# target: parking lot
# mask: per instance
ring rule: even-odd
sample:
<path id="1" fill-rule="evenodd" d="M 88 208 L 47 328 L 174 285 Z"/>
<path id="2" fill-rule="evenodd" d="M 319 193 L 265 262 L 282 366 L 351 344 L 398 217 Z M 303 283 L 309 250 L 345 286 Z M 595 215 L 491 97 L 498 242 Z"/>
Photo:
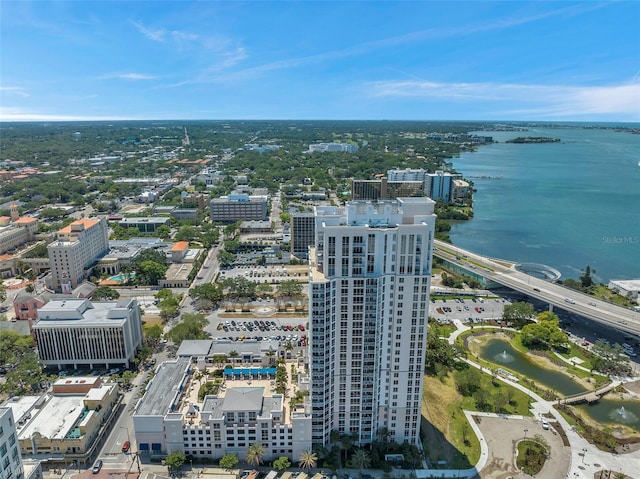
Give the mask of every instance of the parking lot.
<path id="1" fill-rule="evenodd" d="M 305 284 L 308 280 L 307 267 L 303 265 L 269 265 L 265 266 L 247 265 L 245 266 L 238 266 L 227 270 L 223 270 L 220 274 L 219 279 L 222 280 L 229 278 L 244 277 L 248 280 L 255 283 L 278 283 L 286 280 L 290 280 L 294 279 Z"/>
<path id="2" fill-rule="evenodd" d="M 442 323 L 446 323 L 456 319 L 466 323 L 479 323 L 491 319 L 499 320 L 502 318 L 504 306 L 511 303 L 503 298 L 479 298 L 464 298 L 433 300 L 430 305 L 429 315 L 433 317 L 438 321 Z"/>

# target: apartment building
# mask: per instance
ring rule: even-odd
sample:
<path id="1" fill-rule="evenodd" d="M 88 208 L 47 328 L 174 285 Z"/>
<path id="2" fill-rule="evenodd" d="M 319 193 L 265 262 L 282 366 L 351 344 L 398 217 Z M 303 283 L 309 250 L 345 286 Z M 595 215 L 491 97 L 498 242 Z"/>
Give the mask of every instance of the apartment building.
<path id="1" fill-rule="evenodd" d="M 51 274 L 48 278 L 48 286 L 53 290 L 64 293 L 69 293 L 84 280 L 88 277 L 94 263 L 109 251 L 107 222 L 105 218 L 95 219 L 80 219 L 63 228 L 57 232 L 57 239 L 47 246 Z"/>
<path id="2" fill-rule="evenodd" d="M 314 444 L 329 444 L 332 430 L 354 435 L 356 444 L 372 443 L 380 429 L 386 429 L 393 441 L 417 445 L 419 441 L 423 370 L 426 342 L 435 217 L 433 200 L 422 197 L 373 202 L 367 201 L 350 201 L 344 207 L 324 206 L 315 208 L 315 245 L 311 252 L 310 291 L 310 381 Z"/>
<path id="3" fill-rule="evenodd" d="M 218 459 L 228 453 L 234 453 L 244 460 L 250 444 L 261 443 L 265 452 L 264 459 L 269 460 L 284 455 L 295 461 L 303 451 L 311 449 L 311 417 L 309 409 L 302 405 L 291 408 L 284 396 L 273 392 L 273 382 L 276 371 L 268 368 L 256 368 L 250 379 L 233 379 L 230 374 L 215 394 L 205 396 L 203 400 L 198 399 L 199 381 L 194 378 L 194 371 L 191 357 L 180 357 L 174 361 L 163 362 L 158 368 L 143 397 L 137 404 L 133 416 L 136 441 L 139 452 L 142 456 L 159 457 L 179 450 L 192 457 Z"/>
<path id="4" fill-rule="evenodd" d="M 423 169 L 408 169 L 393 169 L 387 171 L 387 177 L 373 180 L 351 180 L 351 192 L 353 200 L 363 200 L 392 199 L 406 197 L 418 197 L 425 196 L 435 200 L 440 200 L 449 203 L 466 196 L 470 185 L 462 180 L 462 175 L 439 170 L 434 173 L 430 173 Z"/>
<path id="5" fill-rule="evenodd" d="M 20 448 L 17 439 L 16 427 L 13 414 L 11 409 L 7 407 L 0 407 L 0 479 L 23 479 L 24 473 Z"/>
<path id="6" fill-rule="evenodd" d="M 33 331 L 42 363 L 49 367 L 65 368 L 87 366 L 91 368 L 122 366 L 129 368 L 142 344 L 142 324 L 137 299 L 124 298 L 114 302 L 91 302 L 86 299 L 53 299 L 38 310 L 38 319 L 33 326 Z"/>

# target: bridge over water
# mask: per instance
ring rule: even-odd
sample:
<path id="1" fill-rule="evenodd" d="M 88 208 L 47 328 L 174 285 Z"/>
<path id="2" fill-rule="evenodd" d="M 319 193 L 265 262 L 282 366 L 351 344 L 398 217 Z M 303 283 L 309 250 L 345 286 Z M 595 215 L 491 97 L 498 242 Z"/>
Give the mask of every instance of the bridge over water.
<path id="1" fill-rule="evenodd" d="M 584 402 L 592 403 L 597 401 L 603 396 L 616 387 L 621 384 L 620 381 L 614 381 L 596 390 L 590 391 L 584 393 L 580 393 L 566 397 L 557 401 L 556 404 L 574 404 Z"/>
<path id="2" fill-rule="evenodd" d="M 518 270 L 518 264 L 507 260 L 486 257 L 441 241 L 436 240 L 434 244 L 434 255 L 444 260 L 461 273 L 478 279 L 487 287 L 504 286 L 549 304 L 550 310 L 557 307 L 569 312 L 640 337 L 640 312 L 612 304 L 552 282 Z M 523 269 L 531 268 L 531 264 L 525 264 Z M 550 270 L 554 269 L 541 265 Z"/>

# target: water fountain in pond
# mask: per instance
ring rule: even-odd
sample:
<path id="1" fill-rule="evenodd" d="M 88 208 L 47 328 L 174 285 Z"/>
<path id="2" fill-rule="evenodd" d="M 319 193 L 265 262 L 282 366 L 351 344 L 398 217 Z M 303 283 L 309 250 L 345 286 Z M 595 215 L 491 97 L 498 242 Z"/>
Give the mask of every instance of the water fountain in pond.
<path id="1" fill-rule="evenodd" d="M 624 424 L 628 424 L 637 423 L 638 419 L 637 415 L 632 412 L 625 410 L 624 406 L 614 409 L 610 412 L 609 416 L 613 421 Z"/>
<path id="2" fill-rule="evenodd" d="M 507 353 L 505 349 L 503 352 L 494 356 L 495 361 L 499 363 L 504 364 L 512 362 L 514 360 L 514 356 L 511 356 L 513 355 Z"/>

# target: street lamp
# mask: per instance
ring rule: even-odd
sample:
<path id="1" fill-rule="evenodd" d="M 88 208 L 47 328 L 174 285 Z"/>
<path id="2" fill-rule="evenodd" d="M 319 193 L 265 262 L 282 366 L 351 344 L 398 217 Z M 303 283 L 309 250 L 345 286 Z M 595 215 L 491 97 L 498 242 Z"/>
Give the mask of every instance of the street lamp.
<path id="1" fill-rule="evenodd" d="M 524 440 L 526 441 L 527 434 L 528 430 L 526 427 L 524 430 Z"/>
<path id="2" fill-rule="evenodd" d="M 588 449 L 584 448 L 582 450 L 582 463 L 585 464 L 585 459 L 587 450 Z"/>

